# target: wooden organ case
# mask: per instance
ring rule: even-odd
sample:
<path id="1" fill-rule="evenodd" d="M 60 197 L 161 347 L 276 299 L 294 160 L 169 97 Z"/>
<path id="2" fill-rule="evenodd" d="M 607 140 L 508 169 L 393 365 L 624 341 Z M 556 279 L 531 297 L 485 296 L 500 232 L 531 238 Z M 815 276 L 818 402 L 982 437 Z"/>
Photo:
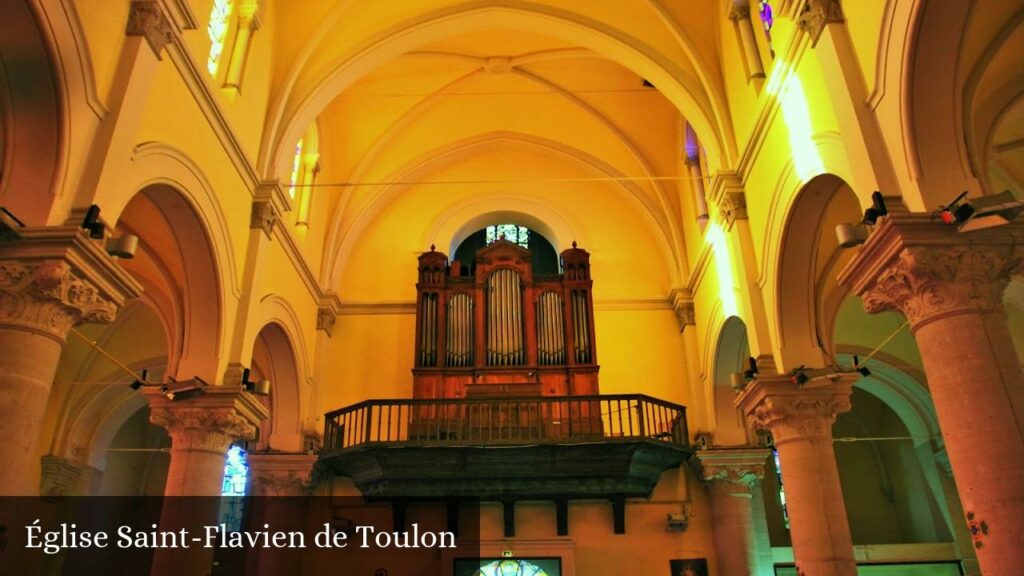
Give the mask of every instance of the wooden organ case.
<path id="1" fill-rule="evenodd" d="M 589 253 L 574 245 L 560 254 L 562 273 L 545 275 L 533 274 L 530 250 L 501 238 L 476 252 L 474 274 L 463 277 L 460 263 L 431 248 L 418 259 L 414 397 L 420 399 L 562 396 L 594 395 L 599 394 Z"/>

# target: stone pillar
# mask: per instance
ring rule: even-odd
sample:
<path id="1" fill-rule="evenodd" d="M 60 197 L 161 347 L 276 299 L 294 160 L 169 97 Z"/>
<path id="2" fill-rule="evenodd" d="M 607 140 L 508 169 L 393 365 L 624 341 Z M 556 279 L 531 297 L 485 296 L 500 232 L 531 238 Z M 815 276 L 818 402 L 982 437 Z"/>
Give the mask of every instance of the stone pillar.
<path id="1" fill-rule="evenodd" d="M 89 496 L 97 493 L 100 487 L 103 472 L 85 463 L 70 459 L 51 455 L 47 455 L 42 457 L 42 473 L 40 485 L 40 495 L 47 497 L 76 496 Z"/>
<path id="2" fill-rule="evenodd" d="M 1024 250 L 1024 225 L 1018 224 L 961 233 L 954 227 L 931 219 L 928 215 L 896 214 L 884 219 L 840 276 L 840 283 L 861 297 L 869 314 L 890 310 L 904 313 L 917 342 L 963 508 L 974 529 L 974 544 L 982 572 L 990 576 L 1018 575 L 1024 560 L 1024 441 L 1024 375 L 1011 336 L 1001 298 L 1013 273 L 1019 272 Z"/>
<path id="3" fill-rule="evenodd" d="M 251 493 L 255 497 L 251 511 L 253 522 L 258 528 L 267 523 L 273 530 L 303 530 L 307 528 L 307 511 L 309 504 L 307 497 L 311 491 L 313 467 L 317 459 L 315 455 L 283 453 L 249 454 Z M 248 565 L 257 567 L 253 574 L 271 576 L 287 573 L 299 558 L 300 551 L 277 549 L 255 549 L 250 551 Z"/>
<path id="4" fill-rule="evenodd" d="M 849 410 L 853 379 L 846 375 L 815 379 L 800 387 L 788 376 L 764 377 L 755 380 L 737 397 L 736 404 L 755 427 L 769 430 L 774 437 L 785 479 L 786 494 L 794 556 L 799 573 L 809 576 L 856 576 L 856 565 L 850 531 L 833 447 L 832 426 L 838 414 Z"/>
<path id="5" fill-rule="evenodd" d="M 763 478 L 769 452 L 763 449 L 714 449 L 697 452 L 694 457 L 698 464 L 702 479 L 706 481 L 710 495 L 713 515 L 715 543 L 718 562 L 718 573 L 722 576 L 754 576 L 758 575 L 759 555 L 753 518 L 752 491 L 759 488 L 758 480 Z"/>
<path id="6" fill-rule="evenodd" d="M 185 399 L 181 393 L 173 400 L 153 389 L 144 389 L 149 398 L 151 422 L 166 429 L 171 439 L 170 460 L 161 519 L 161 530 L 179 530 L 185 527 L 190 533 L 203 534 L 203 526 L 216 524 L 227 452 L 233 442 L 254 437 L 257 424 L 268 416 L 267 408 L 256 398 L 239 387 L 202 386 Z M 152 574 L 161 576 L 183 574 L 208 574 L 214 550 L 200 547 L 193 547 L 185 550 L 161 549 L 155 553 Z M 183 496 L 203 498 L 183 500 Z M 185 383 L 179 382 L 176 387 L 182 388 Z"/>
<path id="7" fill-rule="evenodd" d="M 735 0 L 730 8 L 729 17 L 736 24 L 740 38 L 742 50 L 747 67 L 748 80 L 755 78 L 764 78 L 765 74 L 758 49 L 751 17 L 749 0 Z"/>
<path id="8" fill-rule="evenodd" d="M 76 227 L 24 228 L 18 230 L 19 239 L 0 245 L 0 437 L 4 442 L 3 464 L 0 468 L 0 495 L 19 496 L 38 495 L 38 459 L 36 448 L 51 387 L 67 335 L 73 326 L 87 322 L 110 323 L 126 299 L 137 296 L 141 291 L 137 283 L 107 255 L 101 246 Z"/>

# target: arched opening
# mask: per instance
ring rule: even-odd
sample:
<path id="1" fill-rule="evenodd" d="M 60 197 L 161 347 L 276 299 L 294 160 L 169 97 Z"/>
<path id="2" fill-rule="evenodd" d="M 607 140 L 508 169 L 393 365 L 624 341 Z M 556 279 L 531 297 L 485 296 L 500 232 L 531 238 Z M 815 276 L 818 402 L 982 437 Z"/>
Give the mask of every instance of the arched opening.
<path id="1" fill-rule="evenodd" d="M 826 174 L 814 178 L 799 192 L 790 209 L 780 243 L 776 281 L 774 313 L 778 338 L 776 362 L 783 371 L 803 365 L 817 367 L 831 364 L 831 326 L 842 302 L 844 291 L 837 286 L 836 279 L 838 273 L 853 256 L 852 252 L 839 247 L 833 230 L 840 223 L 860 223 L 860 205 L 857 197 L 846 182 L 834 175 Z"/>
<path id="2" fill-rule="evenodd" d="M 36 19 L 30 2 L 4 2 L 0 7 L 0 88 L 1 139 L 0 148 L 0 203 L 28 225 L 45 225 L 55 198 L 64 155 L 62 133 L 61 90 L 56 81 L 61 77 L 50 53 L 46 36 Z"/>
<path id="3" fill-rule="evenodd" d="M 746 324 L 738 317 L 730 317 L 725 322 L 720 333 L 715 361 L 714 384 L 712 393 L 714 406 L 713 412 L 715 416 L 714 431 L 714 442 L 716 446 L 743 446 L 749 443 L 746 425 L 741 413 L 733 404 L 737 391 L 734 379 L 736 374 L 742 378 L 742 374 L 747 368 L 747 360 L 750 355 Z"/>
<path id="4" fill-rule="evenodd" d="M 149 419 L 150 410 L 146 405 L 134 412 L 118 429 L 106 448 L 106 466 L 99 492 L 103 496 L 158 496 L 163 495 L 170 461 L 169 452 L 171 444 L 170 438 L 164 429 L 151 423 Z"/>
<path id="5" fill-rule="evenodd" d="M 270 418 L 261 424 L 257 440 L 250 448 L 254 451 L 277 451 L 296 452 L 302 449 L 301 410 L 299 399 L 299 372 L 291 342 L 287 334 L 278 323 L 269 323 L 258 334 L 253 350 L 250 381 L 257 382 L 264 380 L 270 380 L 270 395 L 263 398 L 270 410 Z"/>
<path id="6" fill-rule="evenodd" d="M 218 267 L 205 224 L 185 197 L 174 188 L 164 185 L 152 185 L 137 193 L 125 207 L 117 223 L 118 233 L 131 233 L 139 237 L 139 248 L 134 258 L 121 263 L 144 287 L 144 296 L 153 302 L 168 331 L 168 376 L 181 380 L 198 376 L 211 383 L 217 381 L 222 319 L 221 293 Z"/>

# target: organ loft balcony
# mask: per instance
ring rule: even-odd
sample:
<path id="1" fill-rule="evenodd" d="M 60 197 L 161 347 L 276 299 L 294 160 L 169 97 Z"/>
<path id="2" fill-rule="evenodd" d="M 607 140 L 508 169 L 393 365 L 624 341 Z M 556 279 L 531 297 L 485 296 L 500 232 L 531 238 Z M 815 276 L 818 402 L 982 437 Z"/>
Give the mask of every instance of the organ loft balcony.
<path id="1" fill-rule="evenodd" d="M 568 500 L 611 500 L 616 531 L 624 531 L 625 498 L 648 498 L 665 470 L 680 466 L 690 455 L 685 407 L 641 394 L 600 395 L 589 254 L 574 244 L 559 255 L 537 234 L 523 242 L 523 228 L 511 226 L 515 238 L 480 238 L 469 256 L 461 246 L 453 262 L 433 248 L 419 256 L 413 399 L 369 400 L 326 414 L 323 448 L 317 465 L 320 473 L 350 477 L 366 498 L 394 501 L 481 499 L 513 503 L 519 500 L 554 500 L 562 533 Z"/>

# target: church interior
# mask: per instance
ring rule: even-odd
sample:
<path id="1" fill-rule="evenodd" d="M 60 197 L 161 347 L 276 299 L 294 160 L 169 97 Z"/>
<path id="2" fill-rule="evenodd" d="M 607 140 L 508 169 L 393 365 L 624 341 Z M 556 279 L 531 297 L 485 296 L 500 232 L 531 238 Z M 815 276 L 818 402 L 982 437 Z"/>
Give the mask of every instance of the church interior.
<path id="1" fill-rule="evenodd" d="M 0 439 L 7 448 L 0 471 L 0 497 L 199 496 L 362 496 L 387 505 L 395 526 L 459 516 L 459 501 L 478 498 L 479 548 L 474 558 L 436 550 L 415 568 L 381 565 L 373 574 L 588 576 L 1020 576 L 1024 559 L 1024 281 L 1024 49 L 1024 0 L 2 0 L 0 9 Z M 250 557 L 244 574 L 315 574 L 322 569 L 266 555 Z M 220 574 L 211 551 L 199 551 L 164 574 Z"/>

